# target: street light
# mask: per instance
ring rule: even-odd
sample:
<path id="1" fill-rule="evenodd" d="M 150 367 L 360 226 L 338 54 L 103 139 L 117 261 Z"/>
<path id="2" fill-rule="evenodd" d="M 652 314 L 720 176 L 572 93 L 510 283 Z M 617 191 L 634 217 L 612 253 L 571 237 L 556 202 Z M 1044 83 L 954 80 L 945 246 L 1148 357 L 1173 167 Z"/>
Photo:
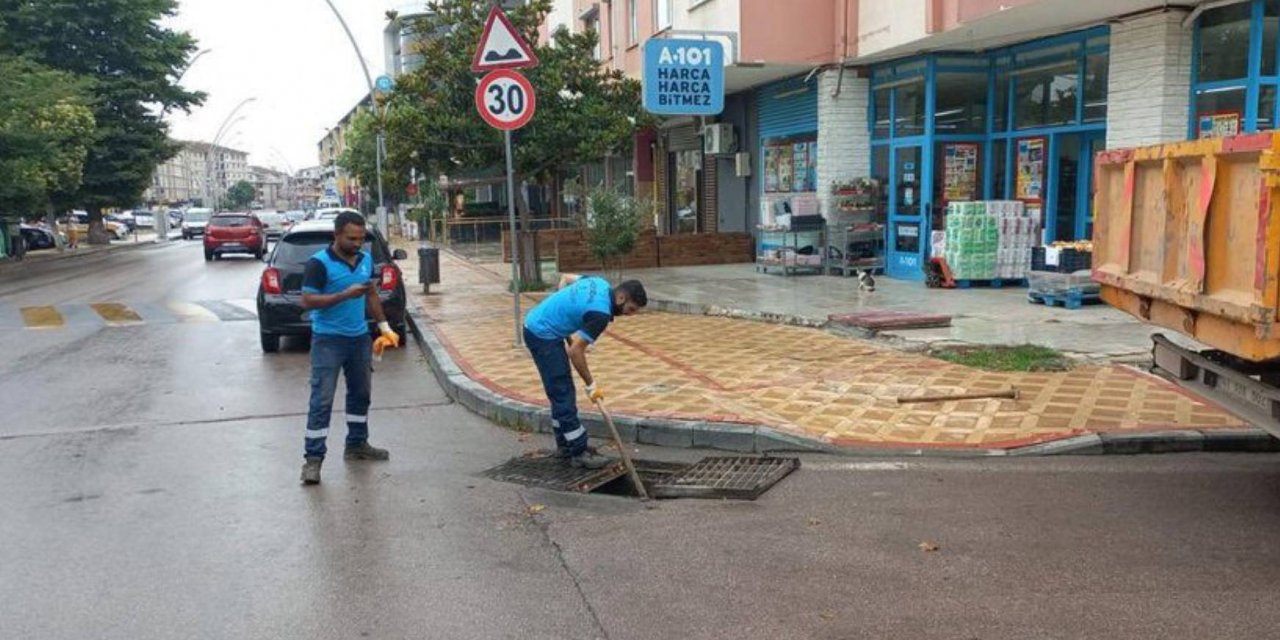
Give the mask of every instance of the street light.
<path id="1" fill-rule="evenodd" d="M 376 176 L 378 195 L 378 226 L 385 233 L 389 233 L 387 226 L 387 216 L 384 199 L 382 180 L 382 159 L 384 140 L 383 124 L 377 110 L 375 88 L 363 55 L 355 38 L 343 17 L 331 0 L 325 0 L 344 30 L 354 49 L 364 74 L 368 88 L 370 103 L 370 108 L 375 117 L 377 125 L 377 133 L 375 155 Z"/>
<path id="2" fill-rule="evenodd" d="M 206 54 L 211 52 L 211 49 L 205 49 L 198 52 L 187 64 L 175 80 L 174 85 L 178 84 L 186 74 L 195 64 L 198 60 Z"/>
<path id="3" fill-rule="evenodd" d="M 228 129 L 237 113 L 245 106 L 250 103 L 256 101 L 257 97 L 255 96 L 242 100 L 227 116 L 219 127 L 211 144 L 210 153 L 206 155 L 206 188 L 209 188 L 209 155 L 215 152 L 222 137 Z M 234 121 L 238 122 L 243 119 L 243 115 Z M 214 207 L 216 211 L 216 203 Z"/>

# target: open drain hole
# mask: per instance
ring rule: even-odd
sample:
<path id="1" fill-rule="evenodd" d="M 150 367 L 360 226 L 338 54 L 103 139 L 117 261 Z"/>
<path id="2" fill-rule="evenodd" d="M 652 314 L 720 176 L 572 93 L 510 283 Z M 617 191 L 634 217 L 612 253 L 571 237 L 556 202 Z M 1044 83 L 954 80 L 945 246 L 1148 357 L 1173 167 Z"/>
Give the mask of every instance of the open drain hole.
<path id="1" fill-rule="evenodd" d="M 704 458 L 693 464 L 674 463 L 646 460 L 633 460 L 648 493 L 654 498 L 698 498 L 754 500 L 772 487 L 801 465 L 797 457 L 717 456 Z M 520 457 L 486 471 L 482 474 L 492 479 L 553 490 L 635 497 L 634 487 L 620 462 L 600 470 L 574 469 L 562 460 L 550 457 Z"/>

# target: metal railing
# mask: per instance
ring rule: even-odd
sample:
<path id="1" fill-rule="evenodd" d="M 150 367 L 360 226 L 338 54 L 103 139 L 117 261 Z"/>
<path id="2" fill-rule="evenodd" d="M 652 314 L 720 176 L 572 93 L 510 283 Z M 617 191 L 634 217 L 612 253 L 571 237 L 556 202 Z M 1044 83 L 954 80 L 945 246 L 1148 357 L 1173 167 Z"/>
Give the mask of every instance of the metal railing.
<path id="1" fill-rule="evenodd" d="M 428 240 L 447 247 L 470 259 L 483 262 L 499 262 L 503 260 L 502 235 L 509 230 L 509 221 L 504 217 L 464 217 L 460 218 L 438 219 L 431 220 L 428 229 Z M 578 228 L 578 220 L 569 218 L 534 218 L 527 227 L 521 222 L 521 230 L 569 229 Z M 543 259 L 554 259 L 555 256 L 542 255 Z"/>

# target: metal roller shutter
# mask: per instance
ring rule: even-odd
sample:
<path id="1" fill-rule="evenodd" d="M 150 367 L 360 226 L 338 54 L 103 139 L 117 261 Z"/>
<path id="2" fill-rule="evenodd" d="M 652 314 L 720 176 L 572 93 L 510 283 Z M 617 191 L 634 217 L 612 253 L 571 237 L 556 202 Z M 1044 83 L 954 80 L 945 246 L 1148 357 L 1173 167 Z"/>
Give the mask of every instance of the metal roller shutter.
<path id="1" fill-rule="evenodd" d="M 816 79 L 806 84 L 802 75 L 762 87 L 756 95 L 759 124 L 759 135 L 761 139 L 812 132 L 816 132 L 818 128 L 818 117 L 817 84 Z"/>

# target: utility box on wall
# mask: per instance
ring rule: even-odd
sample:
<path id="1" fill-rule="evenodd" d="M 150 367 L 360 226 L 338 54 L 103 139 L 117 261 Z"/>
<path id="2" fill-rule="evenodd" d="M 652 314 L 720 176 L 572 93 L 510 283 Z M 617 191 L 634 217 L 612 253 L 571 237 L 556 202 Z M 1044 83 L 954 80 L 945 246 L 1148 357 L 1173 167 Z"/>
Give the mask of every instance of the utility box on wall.
<path id="1" fill-rule="evenodd" d="M 704 154 L 719 155 L 730 154 L 736 151 L 736 142 L 733 125 L 726 123 L 719 123 L 704 126 L 703 131 Z"/>
<path id="2" fill-rule="evenodd" d="M 735 176 L 741 178 L 746 178 L 751 176 L 751 154 L 748 152 L 739 152 L 734 154 L 735 172 Z"/>

